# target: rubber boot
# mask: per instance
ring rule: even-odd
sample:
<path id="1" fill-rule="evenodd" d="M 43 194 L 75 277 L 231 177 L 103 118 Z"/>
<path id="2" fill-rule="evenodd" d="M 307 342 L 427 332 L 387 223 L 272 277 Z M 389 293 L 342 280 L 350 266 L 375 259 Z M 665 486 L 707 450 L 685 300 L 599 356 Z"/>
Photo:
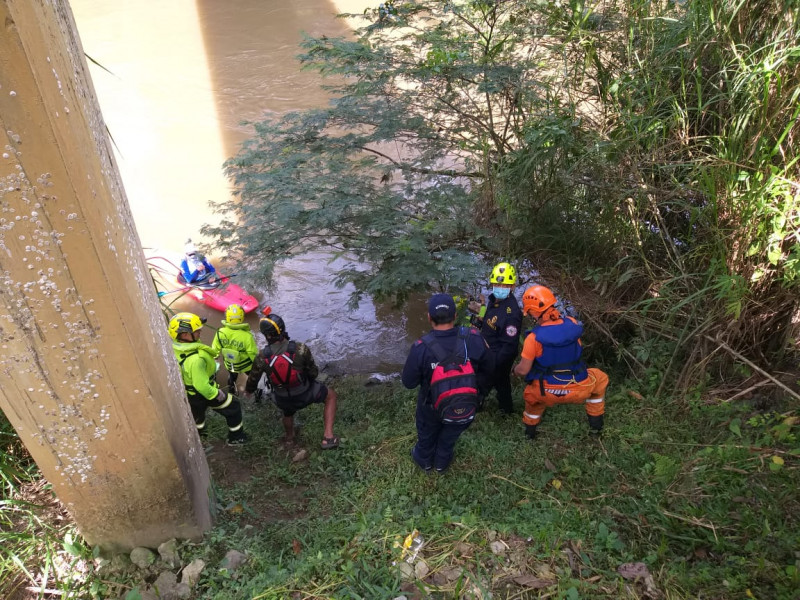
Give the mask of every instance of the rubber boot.
<path id="1" fill-rule="evenodd" d="M 526 437 L 530 440 L 534 440 L 537 434 L 537 425 L 526 425 L 525 428 L 525 433 Z"/>
<path id="2" fill-rule="evenodd" d="M 599 435 L 603 429 L 604 421 L 604 415 L 594 416 L 587 414 L 590 428 L 590 434 L 595 435 Z"/>

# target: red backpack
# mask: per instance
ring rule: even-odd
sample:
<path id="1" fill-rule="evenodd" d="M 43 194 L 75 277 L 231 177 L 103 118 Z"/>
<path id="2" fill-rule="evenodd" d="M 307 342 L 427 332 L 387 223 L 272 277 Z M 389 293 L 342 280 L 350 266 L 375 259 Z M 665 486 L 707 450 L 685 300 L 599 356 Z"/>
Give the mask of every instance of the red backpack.
<path id="1" fill-rule="evenodd" d="M 467 354 L 465 328 L 461 327 L 452 353 L 448 353 L 432 335 L 427 335 L 422 338 L 423 343 L 430 349 L 437 361 L 431 377 L 429 397 L 429 402 L 439 418 L 443 423 L 464 424 L 470 423 L 475 417 L 479 403 L 479 395 L 476 375 Z"/>
<path id="2" fill-rule="evenodd" d="M 267 366 L 268 377 L 273 387 L 277 390 L 290 390 L 299 386 L 305 383 L 305 379 L 301 373 L 294 367 L 294 359 L 296 352 L 296 343 L 290 340 L 286 352 L 276 355 L 272 354 L 269 344 L 262 350 L 262 356 Z"/>

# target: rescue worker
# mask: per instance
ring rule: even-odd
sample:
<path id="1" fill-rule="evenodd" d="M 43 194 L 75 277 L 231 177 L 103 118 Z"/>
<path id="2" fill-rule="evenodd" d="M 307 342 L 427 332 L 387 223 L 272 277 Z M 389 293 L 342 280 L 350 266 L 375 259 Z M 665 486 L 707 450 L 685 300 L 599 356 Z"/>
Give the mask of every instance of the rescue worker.
<path id="1" fill-rule="evenodd" d="M 448 423 L 441 420 L 433 408 L 430 397 L 431 381 L 438 359 L 431 345 L 436 344 L 445 352 L 453 353 L 458 343 L 464 344 L 464 356 L 471 364 L 478 379 L 491 371 L 493 367 L 493 356 L 485 341 L 475 328 L 455 327 L 456 309 L 454 299 L 448 294 L 436 294 L 428 301 L 428 319 L 432 330 L 413 344 L 402 371 L 401 378 L 403 385 L 410 390 L 419 387 L 415 417 L 417 433 L 417 441 L 410 451 L 411 457 L 418 467 L 426 472 L 445 473 L 453 459 L 455 443 L 471 423 Z"/>
<path id="2" fill-rule="evenodd" d="M 248 374 L 252 368 L 253 362 L 258 353 L 258 349 L 255 338 L 249 326 L 245 321 L 245 312 L 240 304 L 231 304 L 226 308 L 225 319 L 221 321 L 221 325 L 212 342 L 212 347 L 221 354 L 225 368 L 229 371 L 228 390 L 232 393 L 236 394 L 236 383 L 240 373 Z"/>
<path id="3" fill-rule="evenodd" d="M 490 278 L 492 292 L 484 305 L 471 305 L 470 310 L 479 314 L 485 311 L 481 318 L 472 319 L 494 355 L 495 366 L 483 383 L 483 392 L 485 398 L 492 389 L 496 390 L 499 408 L 506 415 L 513 414 L 512 388 L 510 377 L 512 367 L 519 350 L 519 341 L 522 322 L 522 313 L 513 292 L 517 279 L 516 269 L 507 262 L 497 264 L 493 269 Z"/>
<path id="4" fill-rule="evenodd" d="M 183 277 L 186 283 L 203 283 L 210 279 L 216 272 L 216 270 L 211 263 L 207 261 L 206 257 L 200 254 L 190 238 L 184 248 L 185 256 L 181 263 L 181 268 Z"/>
<path id="5" fill-rule="evenodd" d="M 515 374 L 526 379 L 527 385 L 524 391 L 525 408 L 523 413 L 526 435 L 531 440 L 536 437 L 537 429 L 546 408 L 555 404 L 574 403 L 584 403 L 591 434 L 600 434 L 604 424 L 605 392 L 609 382 L 607 375 L 599 369 L 586 367 L 581 358 L 582 352 L 581 337 L 583 330 L 582 324 L 572 317 L 563 318 L 555 307 L 556 299 L 551 290 L 538 284 L 527 289 L 523 296 L 523 314 L 532 316 L 536 320 L 536 324 L 524 340 L 520 361 L 513 370 Z"/>
<path id="6" fill-rule="evenodd" d="M 168 327 L 169 333 L 173 341 L 173 351 L 178 361 L 191 410 L 196 426 L 201 437 L 205 437 L 206 433 L 205 415 L 209 408 L 223 416 L 226 420 L 228 428 L 227 444 L 232 446 L 245 444 L 249 440 L 244 430 L 241 406 L 239 400 L 233 395 L 220 389 L 215 380 L 217 365 L 215 359 L 218 355 L 218 351 L 200 342 L 199 337 L 205 320 L 192 313 L 182 311 L 171 318 Z"/>
<path id="7" fill-rule="evenodd" d="M 321 449 L 331 449 L 339 447 L 340 439 L 333 431 L 337 397 L 334 391 L 318 381 L 319 370 L 308 347 L 304 344 L 291 340 L 283 320 L 279 315 L 272 314 L 261 319 L 259 324 L 260 330 L 267 340 L 267 345 L 259 352 L 248 377 L 245 389 L 246 396 L 250 397 L 256 389 L 263 373 L 267 374 L 273 389 L 274 400 L 283 413 L 282 422 L 285 434 L 282 441 L 287 447 L 294 444 L 297 432 L 294 415 L 298 411 L 314 403 L 323 404 L 323 438 L 321 444 Z"/>

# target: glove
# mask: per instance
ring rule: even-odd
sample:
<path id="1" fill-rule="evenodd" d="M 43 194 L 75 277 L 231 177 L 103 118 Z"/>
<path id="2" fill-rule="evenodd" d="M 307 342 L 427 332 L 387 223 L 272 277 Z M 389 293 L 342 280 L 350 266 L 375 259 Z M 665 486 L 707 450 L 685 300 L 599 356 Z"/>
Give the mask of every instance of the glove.
<path id="1" fill-rule="evenodd" d="M 537 426 L 535 425 L 526 425 L 525 428 L 525 434 L 527 438 L 531 440 L 535 439 L 535 438 L 537 434 Z"/>
<path id="2" fill-rule="evenodd" d="M 219 388 L 216 400 L 217 405 L 218 404 L 223 404 L 226 400 L 228 395 L 227 392 L 226 392 Z"/>

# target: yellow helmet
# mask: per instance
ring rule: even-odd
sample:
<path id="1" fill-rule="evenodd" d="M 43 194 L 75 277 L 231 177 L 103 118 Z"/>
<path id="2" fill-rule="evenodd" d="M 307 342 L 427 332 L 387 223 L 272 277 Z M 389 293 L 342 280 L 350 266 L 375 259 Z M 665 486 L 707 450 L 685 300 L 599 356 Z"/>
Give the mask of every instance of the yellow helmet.
<path id="1" fill-rule="evenodd" d="M 507 262 L 503 262 L 496 265 L 492 271 L 490 278 L 490 283 L 495 284 L 516 284 L 517 277 L 515 268 Z"/>
<path id="2" fill-rule="evenodd" d="M 181 333 L 199 331 L 203 326 L 206 320 L 199 317 L 193 313 L 185 312 L 181 312 L 173 316 L 170 320 L 168 328 L 170 336 L 173 340 L 177 340 L 178 335 Z"/>
<path id="3" fill-rule="evenodd" d="M 229 324 L 240 324 L 244 322 L 245 314 L 243 308 L 238 304 L 230 304 L 226 309 L 225 316 L 226 314 L 226 322 Z"/>

